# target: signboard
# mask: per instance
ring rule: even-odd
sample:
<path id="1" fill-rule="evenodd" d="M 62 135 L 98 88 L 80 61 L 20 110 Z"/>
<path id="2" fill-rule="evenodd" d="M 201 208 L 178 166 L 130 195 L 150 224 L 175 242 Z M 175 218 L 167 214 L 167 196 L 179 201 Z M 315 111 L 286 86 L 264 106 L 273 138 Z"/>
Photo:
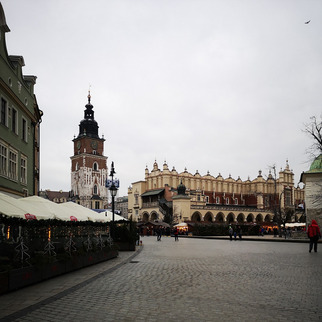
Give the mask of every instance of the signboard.
<path id="1" fill-rule="evenodd" d="M 27 220 L 36 220 L 37 219 L 35 215 L 27 213 L 26 212 L 25 217 Z"/>
<path id="2" fill-rule="evenodd" d="M 107 179 L 105 185 L 106 188 L 110 188 L 114 182 L 114 186 L 117 188 L 119 188 L 119 180 L 117 179 L 113 180 L 113 181 L 109 179 Z"/>

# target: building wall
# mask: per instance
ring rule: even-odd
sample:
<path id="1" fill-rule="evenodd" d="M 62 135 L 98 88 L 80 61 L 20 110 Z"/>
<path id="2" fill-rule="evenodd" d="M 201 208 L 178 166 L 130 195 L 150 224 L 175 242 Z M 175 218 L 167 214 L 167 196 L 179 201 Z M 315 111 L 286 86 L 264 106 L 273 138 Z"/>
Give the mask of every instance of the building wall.
<path id="1" fill-rule="evenodd" d="M 42 112 L 39 110 L 34 92 L 34 86 L 36 82 L 36 77 L 23 75 L 22 68 L 24 65 L 24 60 L 22 56 L 9 56 L 6 47 L 6 33 L 10 31 L 6 23 L 2 6 L 0 5 L 0 107 L 1 109 L 0 126 L 0 190 L 11 194 L 22 196 L 38 194 L 39 184 L 39 128 L 41 120 Z"/>
<path id="2" fill-rule="evenodd" d="M 280 200 L 282 209 L 284 209 L 286 203 L 294 208 L 298 205 L 304 202 L 304 190 L 294 186 L 294 175 L 287 163 L 284 169 L 280 171 L 276 180 L 271 173 L 265 180 L 260 170 L 256 179 L 243 181 L 239 178 L 234 180 L 231 176 L 225 179 L 219 174 L 216 178 L 208 173 L 202 177 L 197 170 L 194 175 L 186 170 L 180 174 L 174 168 L 170 171 L 166 163 L 163 164 L 163 171 L 159 169 L 157 162 L 155 162 L 151 171 L 145 168 L 145 180 L 133 183 L 132 186 L 128 191 L 129 205 L 129 212 L 134 214 L 133 219 L 140 220 L 155 217 L 155 213 L 159 219 L 163 218 L 162 213 L 157 205 L 148 209 L 142 203 L 141 195 L 145 192 L 165 188 L 164 198 L 169 201 L 173 201 L 173 215 L 180 218 L 180 211 L 186 214 L 181 216 L 181 221 L 192 221 L 200 219 L 202 221 L 216 221 L 222 214 L 224 221 L 232 217 L 236 219 L 238 216 L 246 221 L 251 219 L 254 221 L 258 221 L 267 219 L 272 220 L 274 215 L 274 208 L 278 206 Z M 183 200 L 184 206 L 178 200 L 174 200 L 177 194 L 176 189 L 181 182 L 186 186 L 186 194 L 190 197 L 189 202 L 189 215 L 187 215 L 187 202 Z M 134 202 L 134 195 L 136 194 L 136 202 Z"/>
<path id="3" fill-rule="evenodd" d="M 305 192 L 306 210 L 306 214 L 307 224 L 310 224 L 313 219 L 316 220 L 320 228 L 322 228 L 322 172 L 318 173 L 309 173 L 305 175 Z"/>
<path id="4" fill-rule="evenodd" d="M 116 198 L 115 205 L 115 209 L 120 211 L 122 217 L 126 218 L 130 218 L 128 216 L 128 198 L 127 196 L 125 197 L 120 197 Z"/>
<path id="5" fill-rule="evenodd" d="M 107 207 L 108 190 L 105 186 L 105 182 L 107 178 L 108 174 L 108 170 L 106 164 L 106 157 L 85 153 L 82 154 L 72 157 L 71 186 L 73 193 L 79 197 L 80 204 L 88 208 L 95 208 L 95 204 L 93 204 L 92 199 L 94 192 L 94 186 L 98 187 L 97 188 L 97 194 L 102 200 L 100 204 L 99 208 L 102 209 Z M 96 162 L 98 166 L 97 170 L 94 170 L 94 163 Z M 76 163 L 80 164 L 78 168 L 76 168 Z"/>
<path id="6" fill-rule="evenodd" d="M 139 217 L 142 213 L 142 200 L 140 196 L 147 190 L 146 187 L 146 182 L 144 181 L 140 181 L 133 183 L 131 188 L 128 189 L 128 217 L 132 216 L 133 220 L 138 220 Z"/>

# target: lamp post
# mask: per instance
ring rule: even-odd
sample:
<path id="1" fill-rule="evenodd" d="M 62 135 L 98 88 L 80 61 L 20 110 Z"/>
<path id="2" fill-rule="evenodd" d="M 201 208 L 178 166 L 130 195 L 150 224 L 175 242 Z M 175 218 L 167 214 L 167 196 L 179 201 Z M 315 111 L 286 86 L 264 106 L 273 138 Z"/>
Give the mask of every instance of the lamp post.
<path id="1" fill-rule="evenodd" d="M 281 194 L 280 192 L 279 201 L 279 223 L 278 221 L 279 227 L 279 237 L 282 237 L 282 233 L 281 228 L 282 222 L 284 227 L 285 240 L 286 238 L 286 218 L 282 218 L 282 206 L 281 208 L 282 197 L 284 193 L 284 190 L 282 190 Z"/>
<path id="2" fill-rule="evenodd" d="M 112 199 L 112 221 L 114 225 L 115 217 L 115 209 L 114 200 L 118 190 L 116 186 L 115 187 L 114 178 L 114 174 L 116 173 L 114 167 L 114 162 L 112 162 L 111 167 L 110 175 L 111 179 L 111 186 L 109 188 Z"/>
<path id="3" fill-rule="evenodd" d="M 115 216 L 115 207 L 114 200 L 116 196 L 117 192 L 117 188 L 115 187 L 114 182 L 110 188 L 110 191 L 112 199 L 112 212 L 113 218 L 112 216 L 112 221 L 114 224 Z"/>

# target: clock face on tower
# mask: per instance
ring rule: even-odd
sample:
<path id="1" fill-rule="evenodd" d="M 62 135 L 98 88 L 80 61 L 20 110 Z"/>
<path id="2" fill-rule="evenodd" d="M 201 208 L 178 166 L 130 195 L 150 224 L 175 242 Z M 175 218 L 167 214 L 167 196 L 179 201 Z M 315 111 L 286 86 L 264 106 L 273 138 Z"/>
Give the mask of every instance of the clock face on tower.
<path id="1" fill-rule="evenodd" d="M 91 146 L 93 149 L 97 149 L 98 144 L 97 141 L 92 140 L 91 142 Z"/>

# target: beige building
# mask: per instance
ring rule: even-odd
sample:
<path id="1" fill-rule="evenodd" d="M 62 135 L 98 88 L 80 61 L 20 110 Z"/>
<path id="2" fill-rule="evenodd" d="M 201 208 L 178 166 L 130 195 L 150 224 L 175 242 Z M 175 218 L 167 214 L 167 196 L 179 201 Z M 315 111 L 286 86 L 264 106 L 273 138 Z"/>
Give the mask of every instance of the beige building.
<path id="1" fill-rule="evenodd" d="M 301 181 L 305 184 L 305 189 L 306 211 L 306 216 L 307 224 L 311 223 L 312 219 L 315 219 L 320 227 L 322 227 L 322 154 L 315 159 L 311 165 L 309 170 L 302 173 L 301 177 Z"/>
<path id="2" fill-rule="evenodd" d="M 138 221 L 164 220 L 166 216 L 171 216 L 174 222 L 204 221 L 211 222 L 272 222 L 276 213 L 291 210 L 295 215 L 293 219 L 298 220 L 303 213 L 302 206 L 304 202 L 304 190 L 294 186 L 294 175 L 287 162 L 285 168 L 280 170 L 276 178 L 270 172 L 266 180 L 262 175 L 261 170 L 255 179 L 242 181 L 239 176 L 236 180 L 230 176 L 224 179 L 220 174 L 216 177 L 212 176 L 209 172 L 202 176 L 197 170 L 195 174 L 189 173 L 186 168 L 184 172 L 178 173 L 174 167 L 170 171 L 165 161 L 161 171 L 155 161 L 151 173 L 146 166 L 144 180 L 135 182 L 128 190 L 128 215 Z"/>
<path id="3" fill-rule="evenodd" d="M 125 218 L 128 218 L 128 197 L 126 196 L 122 196 L 124 197 L 120 197 L 116 198 L 115 203 L 115 210 L 118 210 L 120 215 Z"/>

